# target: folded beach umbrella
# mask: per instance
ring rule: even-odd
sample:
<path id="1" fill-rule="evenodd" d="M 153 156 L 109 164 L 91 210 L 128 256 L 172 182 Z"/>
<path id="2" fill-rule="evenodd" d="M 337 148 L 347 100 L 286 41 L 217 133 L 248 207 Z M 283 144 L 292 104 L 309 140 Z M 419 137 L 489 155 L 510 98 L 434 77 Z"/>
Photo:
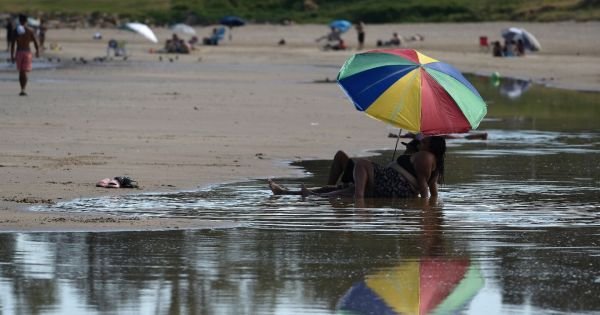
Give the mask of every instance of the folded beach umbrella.
<path id="1" fill-rule="evenodd" d="M 364 111 L 367 115 L 390 124 L 395 127 L 428 135 L 455 133 L 463 133 L 476 128 L 487 113 L 487 106 L 477 91 L 456 68 L 432 58 L 412 49 L 382 49 L 356 54 L 347 60 L 339 72 L 337 79 L 338 83 L 359 111 Z"/>
<path id="2" fill-rule="evenodd" d="M 329 26 L 337 29 L 342 33 L 343 33 L 347 31 L 351 28 L 352 25 L 351 22 L 350 22 L 346 20 L 333 20 L 329 25 Z"/>
<path id="3" fill-rule="evenodd" d="M 520 38 L 523 42 L 525 48 L 531 51 L 539 51 L 542 49 L 540 44 L 536 37 L 525 29 L 512 27 L 502 30 L 501 34 L 504 39 L 513 40 L 518 41 Z"/>
<path id="4" fill-rule="evenodd" d="M 338 314 L 354 315 L 365 314 L 402 314 L 406 315 L 445 314 L 455 314 L 468 304 L 483 286 L 484 280 L 478 267 L 467 259 L 427 258 L 423 258 L 416 261 L 409 261 L 395 267 L 383 270 L 366 276 L 364 280 L 353 285 L 338 302 L 337 306 Z"/>
<path id="5" fill-rule="evenodd" d="M 196 35 L 196 31 L 190 26 L 186 24 L 180 23 L 176 24 L 175 24 L 170 28 L 172 32 L 187 35 Z"/>
<path id="6" fill-rule="evenodd" d="M 146 38 L 154 43 L 158 43 L 158 40 L 156 36 L 152 30 L 146 25 L 141 23 L 133 22 L 131 23 L 126 23 L 123 27 L 123 29 L 131 31 L 139 34 Z"/>

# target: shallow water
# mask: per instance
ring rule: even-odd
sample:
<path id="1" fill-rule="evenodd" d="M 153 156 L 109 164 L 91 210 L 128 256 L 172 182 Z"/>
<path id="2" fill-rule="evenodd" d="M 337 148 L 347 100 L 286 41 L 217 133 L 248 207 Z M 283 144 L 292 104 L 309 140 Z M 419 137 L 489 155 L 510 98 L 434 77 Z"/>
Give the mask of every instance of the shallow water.
<path id="1" fill-rule="evenodd" d="M 470 77 L 489 104 L 489 114 L 480 129 L 488 133 L 488 140 L 449 140 L 446 182 L 437 203 L 425 204 L 415 200 L 369 200 L 364 207 L 354 207 L 353 200 L 272 196 L 264 180 L 209 187 L 200 191 L 82 199 L 56 204 L 49 210 L 72 212 L 94 212 L 138 216 L 188 217 L 239 222 L 239 228 L 192 231 L 105 233 L 24 233 L 0 234 L 0 313 L 141 313 L 248 314 L 355 314 L 429 313 L 502 314 L 600 313 L 600 146 L 598 94 L 553 90 L 531 85 L 517 97 L 507 94 L 484 78 Z M 277 179 L 289 188 L 298 188 L 301 182 L 314 185 L 325 181 L 328 161 L 307 161 L 300 163 L 310 177 L 302 179 Z M 391 159 L 391 152 L 383 152 L 374 158 L 384 162 Z"/>

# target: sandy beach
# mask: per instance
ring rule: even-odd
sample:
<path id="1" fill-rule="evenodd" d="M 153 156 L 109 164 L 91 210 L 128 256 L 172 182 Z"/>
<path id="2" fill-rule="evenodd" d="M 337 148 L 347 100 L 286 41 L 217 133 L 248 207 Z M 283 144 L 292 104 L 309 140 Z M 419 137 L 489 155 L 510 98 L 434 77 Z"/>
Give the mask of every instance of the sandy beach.
<path id="1" fill-rule="evenodd" d="M 144 230 L 218 227 L 221 223 L 181 220 L 115 218 L 101 215 L 88 216 L 26 211 L 29 206 L 93 196 L 190 190 L 210 185 L 247 179 L 303 175 L 302 171 L 288 166 L 289 161 L 305 159 L 330 159 L 338 148 L 354 155 L 367 155 L 369 150 L 392 148 L 395 142 L 386 137 L 388 131 L 383 123 L 370 119 L 354 109 L 336 84 L 317 82 L 334 80 L 340 66 L 355 50 L 328 52 L 319 50 L 314 40 L 328 31 L 324 25 L 250 25 L 234 29 L 233 40 L 216 47 L 200 46 L 189 55 L 161 55 L 153 53 L 170 34 L 168 29 L 156 29 L 161 44 L 153 44 L 134 34 L 122 31 L 101 29 L 53 29 L 48 32 L 47 44 L 56 43 L 61 50 L 46 50 L 42 57 L 58 64 L 57 68 L 35 70 L 30 74 L 29 97 L 19 97 L 17 73 L 4 64 L 0 68 L 0 178 L 0 231 Z M 373 48 L 377 39 L 388 39 L 395 30 L 403 36 L 423 34 L 425 41 L 409 42 L 403 47 L 418 49 L 424 53 L 454 65 L 463 72 L 487 75 L 497 71 L 503 76 L 517 77 L 559 88 L 600 91 L 600 23 L 505 23 L 471 24 L 417 24 L 367 25 L 367 49 Z M 481 34 L 498 41 L 502 29 L 512 25 L 523 27 L 537 36 L 543 47 L 542 52 L 521 58 L 494 58 L 480 51 L 477 40 Z M 104 56 L 108 38 L 126 40 L 130 58 L 94 63 L 93 58 Z M 102 178 L 128 175 L 140 183 L 140 189 L 107 189 L 94 186 Z M 356 34 L 352 29 L 345 37 L 351 47 L 356 47 Z M 196 28 L 200 37 L 210 34 L 211 27 Z M 92 34 L 102 32 L 104 40 L 93 41 Z M 285 46 L 276 45 L 282 37 L 287 41 Z"/>

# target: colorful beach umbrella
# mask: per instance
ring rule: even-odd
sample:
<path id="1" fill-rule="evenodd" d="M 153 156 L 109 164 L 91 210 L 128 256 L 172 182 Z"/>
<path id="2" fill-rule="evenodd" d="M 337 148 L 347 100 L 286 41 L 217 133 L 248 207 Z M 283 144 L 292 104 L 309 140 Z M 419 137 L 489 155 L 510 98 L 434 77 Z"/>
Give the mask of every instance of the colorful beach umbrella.
<path id="1" fill-rule="evenodd" d="M 153 42 L 154 43 L 158 43 L 158 40 L 156 36 L 152 30 L 145 24 L 134 22 L 130 23 L 126 23 L 122 28 L 129 31 L 142 35 L 145 38 Z"/>
<path id="2" fill-rule="evenodd" d="M 354 284 L 338 302 L 337 309 L 339 314 L 351 315 L 368 314 L 383 314 L 392 315 L 397 314 L 414 315 L 431 314 L 454 314 L 466 306 L 483 286 L 484 281 L 478 266 L 467 259 L 450 259 L 438 257 L 440 258 L 423 258 L 419 260 L 406 262 L 396 267 L 382 270 L 378 272 L 367 276 L 365 280 Z"/>
<path id="3" fill-rule="evenodd" d="M 334 20 L 328 25 L 331 27 L 338 29 L 341 33 L 345 33 L 346 32 L 351 28 L 352 24 L 352 23 L 346 20 Z"/>
<path id="4" fill-rule="evenodd" d="M 455 67 L 432 58 L 412 49 L 380 49 L 357 54 L 349 58 L 338 73 L 337 81 L 357 109 L 376 119 L 383 121 L 399 128 L 428 135 L 469 132 L 469 130 L 476 129 L 487 112 L 487 106 L 477 91 Z"/>

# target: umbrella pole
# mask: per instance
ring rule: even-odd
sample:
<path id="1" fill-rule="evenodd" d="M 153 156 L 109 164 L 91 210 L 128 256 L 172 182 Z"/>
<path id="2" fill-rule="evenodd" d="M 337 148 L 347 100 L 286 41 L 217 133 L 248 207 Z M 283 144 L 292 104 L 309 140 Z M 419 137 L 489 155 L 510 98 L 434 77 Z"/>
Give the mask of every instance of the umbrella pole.
<path id="1" fill-rule="evenodd" d="M 397 139 L 395 146 L 394 152 L 392 158 L 392 163 L 395 159 L 395 156 L 399 140 L 400 140 L 400 136 L 401 136 L 402 129 L 399 129 L 399 131 Z"/>

